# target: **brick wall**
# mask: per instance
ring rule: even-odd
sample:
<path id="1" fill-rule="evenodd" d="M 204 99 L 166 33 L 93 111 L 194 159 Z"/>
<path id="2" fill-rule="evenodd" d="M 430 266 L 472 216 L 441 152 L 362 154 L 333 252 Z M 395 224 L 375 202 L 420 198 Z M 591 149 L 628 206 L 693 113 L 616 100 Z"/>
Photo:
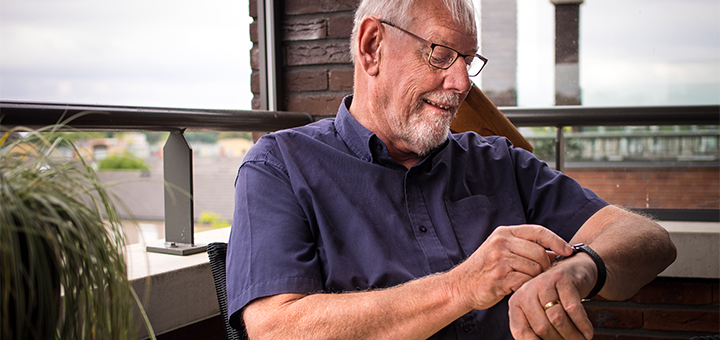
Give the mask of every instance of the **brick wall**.
<path id="1" fill-rule="evenodd" d="M 631 169 L 623 168 L 601 169 L 566 169 L 565 173 L 609 202 L 630 208 L 665 209 L 720 209 L 720 170 L 714 166 L 706 168 L 639 168 Z"/>
<path id="2" fill-rule="evenodd" d="M 283 76 L 280 84 L 284 97 L 281 102 L 281 110 L 306 112 L 315 115 L 334 115 L 342 97 L 352 92 L 353 71 L 349 53 L 349 38 L 352 27 L 353 11 L 358 4 L 358 0 L 287 0 L 281 13 L 283 26 L 282 39 L 282 60 L 278 60 Z M 628 301 L 618 302 L 594 300 L 587 303 L 586 308 L 596 328 L 597 334 L 596 339 L 631 339 L 636 340 L 659 339 L 687 339 L 693 336 L 719 333 L 718 280 L 680 279 L 658 278 Z M 249 29 L 254 46 L 251 52 L 251 63 L 253 70 L 251 85 L 256 98 L 259 94 L 259 81 L 257 23 L 257 4 L 255 0 L 250 0 L 250 15 L 256 19 Z M 252 105 L 256 110 L 260 107 L 259 100 L 255 99 Z M 608 192 L 603 194 L 611 195 L 612 188 L 597 188 Z M 598 176 L 590 174 L 588 181 Z M 628 178 L 628 186 L 635 180 Z"/>
<path id="3" fill-rule="evenodd" d="M 595 340 L 610 340 L 688 339 L 697 336 L 720 334 L 720 313 L 718 280 L 699 279 L 658 278 L 639 291 L 636 295 L 627 301 L 613 302 L 597 298 L 585 304 L 585 308 L 596 330 Z"/>
<path id="4" fill-rule="evenodd" d="M 306 112 L 312 115 L 335 115 L 343 97 L 352 93 L 353 81 L 353 70 L 349 50 L 349 39 L 353 24 L 353 15 L 359 0 L 294 0 L 284 1 L 278 21 L 282 22 L 282 32 L 278 35 L 282 41 L 281 60 L 276 60 L 282 72 L 278 86 L 284 95 L 279 104 L 280 110 Z M 251 53 L 251 65 L 253 69 L 251 80 L 252 91 L 255 95 L 253 102 L 253 109 L 260 109 L 259 94 L 259 81 L 257 19 L 257 1 L 250 0 L 250 15 L 256 20 L 250 26 L 251 39 L 254 44 Z"/>

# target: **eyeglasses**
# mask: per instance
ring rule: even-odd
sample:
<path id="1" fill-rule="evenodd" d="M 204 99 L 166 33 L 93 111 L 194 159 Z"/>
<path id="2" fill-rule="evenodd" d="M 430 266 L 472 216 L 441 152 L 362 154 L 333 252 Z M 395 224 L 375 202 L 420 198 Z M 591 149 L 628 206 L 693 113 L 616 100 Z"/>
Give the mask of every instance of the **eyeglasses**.
<path id="1" fill-rule="evenodd" d="M 431 48 L 431 52 L 428 58 L 428 61 L 431 66 L 441 69 L 449 69 L 459 57 L 463 58 L 465 62 L 468 74 L 471 77 L 475 77 L 481 72 L 488 60 L 488 59 L 479 54 L 471 55 L 465 55 L 452 48 L 442 45 L 432 43 L 425 39 L 404 29 L 399 27 L 392 23 L 385 20 L 378 20 L 382 23 L 398 29 L 407 34 L 419 40 L 423 43 Z"/>

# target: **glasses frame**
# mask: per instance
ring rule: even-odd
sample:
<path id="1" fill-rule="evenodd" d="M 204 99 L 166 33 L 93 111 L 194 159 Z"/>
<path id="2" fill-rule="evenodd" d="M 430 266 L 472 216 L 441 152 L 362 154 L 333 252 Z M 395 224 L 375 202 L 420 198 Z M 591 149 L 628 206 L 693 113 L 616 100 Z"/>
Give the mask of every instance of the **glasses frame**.
<path id="1" fill-rule="evenodd" d="M 464 61 L 466 57 L 476 57 L 483 61 L 483 64 L 478 71 L 478 72 L 473 75 L 469 75 L 469 66 L 466 67 L 468 71 L 468 76 L 473 77 L 479 75 L 484 68 L 488 61 L 489 60 L 480 54 L 463 54 L 454 49 L 450 47 L 445 45 L 437 44 L 431 42 L 415 34 L 392 23 L 386 20 L 378 19 L 381 23 L 395 28 L 421 41 L 421 42 L 432 49 L 428 57 L 428 63 L 432 66 L 439 69 L 449 69 L 461 56 Z M 434 65 L 431 61 L 432 56 L 436 46 L 438 46 L 449 49 L 457 54 L 450 64 L 446 67 L 441 67 Z"/>

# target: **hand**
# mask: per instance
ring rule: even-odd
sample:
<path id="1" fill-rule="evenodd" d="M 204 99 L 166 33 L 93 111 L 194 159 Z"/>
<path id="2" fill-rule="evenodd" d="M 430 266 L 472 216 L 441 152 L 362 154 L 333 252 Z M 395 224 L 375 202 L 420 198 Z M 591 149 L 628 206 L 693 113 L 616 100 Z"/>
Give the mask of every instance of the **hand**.
<path id="1" fill-rule="evenodd" d="M 537 225 L 520 225 L 516 226 L 497 228 L 479 248 L 464 262 L 452 272 L 459 274 L 459 294 L 465 301 L 466 305 L 473 309 L 486 309 L 496 304 L 506 296 L 517 290 L 525 283 L 551 267 L 552 261 L 545 249 L 549 249 L 558 254 L 569 256 L 573 251 L 568 243 L 548 229 Z"/>
<path id="2" fill-rule="evenodd" d="M 564 260 L 548 271 L 527 282 L 509 299 L 509 314 L 511 331 L 515 339 L 593 339 L 593 327 L 583 307 L 581 298 L 588 293 L 594 284 L 597 274 L 597 270 L 590 257 L 585 254 L 577 254 L 571 258 Z"/>

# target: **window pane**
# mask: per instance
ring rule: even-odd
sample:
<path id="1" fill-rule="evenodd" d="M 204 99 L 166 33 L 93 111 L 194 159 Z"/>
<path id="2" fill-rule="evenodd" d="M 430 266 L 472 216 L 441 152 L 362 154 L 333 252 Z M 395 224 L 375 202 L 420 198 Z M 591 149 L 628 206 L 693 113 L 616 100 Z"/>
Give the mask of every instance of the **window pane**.
<path id="1" fill-rule="evenodd" d="M 580 7 L 579 73 L 582 105 L 593 106 L 720 104 L 720 26 L 718 19 L 720 4 L 717 0 L 662 1 L 650 0 L 625 1 L 621 0 L 585 1 Z M 517 0 L 518 50 L 517 78 L 518 82 L 518 105 L 529 107 L 554 106 L 554 53 L 555 6 L 549 1 Z"/>
<path id="2" fill-rule="evenodd" d="M 3 0 L 0 4 L 0 99 L 119 105 L 249 109 L 251 105 L 249 53 L 250 49 L 248 3 L 240 1 L 218 0 L 199 1 L 141 0 L 117 1 L 62 0 L 44 1 Z"/>

